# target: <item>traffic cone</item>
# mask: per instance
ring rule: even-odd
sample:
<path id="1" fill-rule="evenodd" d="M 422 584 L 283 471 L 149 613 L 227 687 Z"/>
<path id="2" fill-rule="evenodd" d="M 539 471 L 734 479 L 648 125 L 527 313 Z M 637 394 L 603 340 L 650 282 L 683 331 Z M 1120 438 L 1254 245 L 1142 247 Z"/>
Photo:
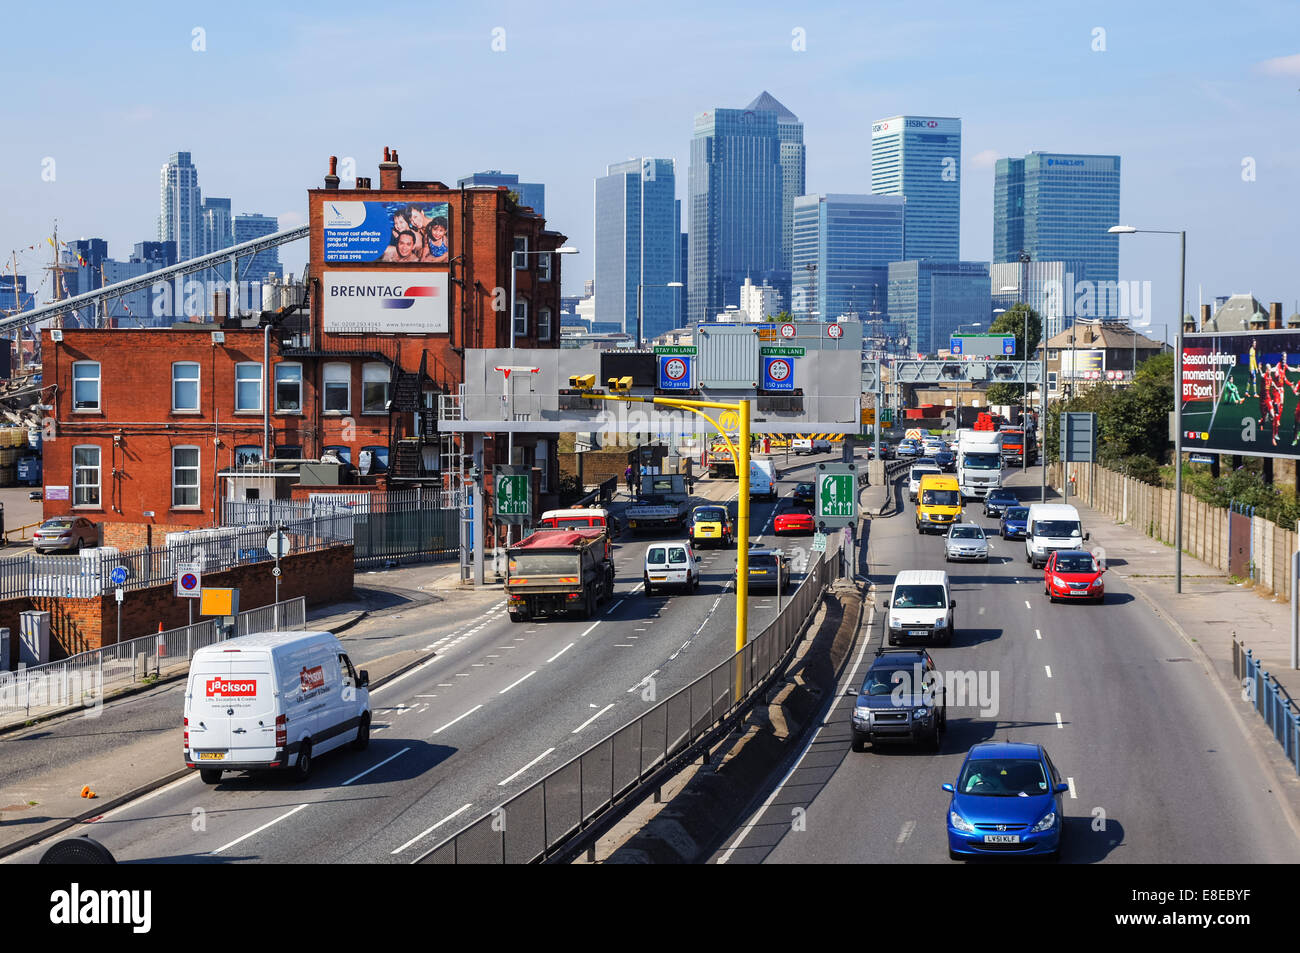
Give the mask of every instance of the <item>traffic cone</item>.
<path id="1" fill-rule="evenodd" d="M 157 640 L 157 655 L 160 659 L 166 657 L 167 653 L 165 639 L 161 636 L 164 631 L 163 623 L 160 620 L 158 627 L 159 638 Z"/>
<path id="2" fill-rule="evenodd" d="M 96 798 L 97 794 L 91 790 L 89 786 L 87 785 L 82 788 L 80 793 L 80 797 L 85 798 Z"/>

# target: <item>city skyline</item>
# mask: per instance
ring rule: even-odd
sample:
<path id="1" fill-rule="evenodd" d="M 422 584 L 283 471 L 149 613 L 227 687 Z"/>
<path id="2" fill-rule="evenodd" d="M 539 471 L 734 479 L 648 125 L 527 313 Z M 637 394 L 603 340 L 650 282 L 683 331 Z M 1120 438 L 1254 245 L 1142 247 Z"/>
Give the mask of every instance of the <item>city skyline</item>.
<path id="1" fill-rule="evenodd" d="M 319 183 L 328 154 L 354 158 L 356 174 L 372 175 L 380 144 L 391 142 L 402 151 L 410 175 L 450 182 L 470 169 L 519 168 L 547 186 L 548 227 L 564 232 L 581 252 L 565 269 L 567 294 L 593 274 L 591 169 L 618 155 L 641 154 L 688 160 L 691 116 L 715 103 L 747 103 L 763 88 L 797 113 L 805 129 L 808 192 L 867 192 L 872 118 L 912 114 L 962 117 L 961 258 L 990 261 L 995 159 L 1042 150 L 1122 156 L 1124 225 L 1188 229 L 1188 304 L 1239 291 L 1291 303 L 1297 296 L 1288 254 L 1296 227 L 1276 213 L 1294 205 L 1299 164 L 1291 123 L 1300 59 L 1287 44 L 1290 7 L 1261 2 L 1247 24 L 1208 3 L 1173 28 L 1154 12 L 1114 3 L 1094 4 L 1087 20 L 1056 10 L 1032 24 L 990 19 L 957 4 L 941 4 L 921 17 L 899 3 L 865 13 L 837 5 L 809 15 L 749 10 L 732 4 L 693 13 L 701 28 L 683 36 L 661 23 L 636 22 L 636 44 L 625 37 L 629 18 L 595 10 L 580 45 L 589 69 L 608 71 L 610 81 L 583 86 L 583 109 L 519 110 L 521 79 L 552 58 L 577 53 L 576 38 L 551 16 L 523 9 L 476 10 L 455 25 L 411 28 L 401 3 L 359 26 L 342 3 L 320 3 L 307 26 L 289 12 L 265 11 L 267 30 L 234 43 L 208 23 L 204 50 L 192 49 L 203 17 L 177 10 L 129 27 L 96 7 L 68 21 L 69 40 L 88 52 L 120 61 L 99 89 L 104 99 L 70 128 L 38 104 L 78 92 L 69 76 L 37 80 L 36 51 L 19 47 L 6 60 L 19 92 L 0 191 L 8 213 L 0 230 L 0 250 L 38 248 L 20 256 L 19 271 L 37 288 L 49 256 L 38 249 L 57 220 L 61 237 L 102 236 L 117 248 L 151 237 L 154 224 L 146 214 L 161 159 L 181 148 L 191 151 L 210 190 L 276 215 L 282 228 L 305 221 L 305 191 Z M 456 89 L 473 79 L 477 95 L 497 106 L 474 116 L 456 136 L 444 138 L 400 122 L 415 94 L 369 82 L 335 90 L 327 102 L 309 93 L 306 66 L 325 54 L 393 35 L 414 46 L 436 36 Z M 1119 278 L 1153 282 L 1156 312 L 1171 312 L 1178 277 L 1176 249 L 1154 237 L 1124 243 Z M 290 151 L 227 135 L 248 96 L 304 124 Z M 682 68 L 662 74 L 652 91 L 639 88 L 632 76 L 668 47 Z M 1185 50 L 1209 43 L 1224 52 L 1213 73 L 1187 59 Z M 155 67 L 187 76 L 186 90 L 159 87 L 146 78 Z M 10 16 L 17 35 L 40 26 L 35 9 L 18 9 Z M 300 271 L 306 247 L 284 248 L 285 271 Z M 1035 76 L 1034 83 L 1008 83 L 1011 59 L 988 51 L 1015 51 L 1015 75 Z M 107 138 L 116 148 L 87 153 L 80 144 Z M 505 48 L 494 52 L 492 30 L 504 23 Z M 269 70 L 260 76 L 240 70 L 245 63 Z M 627 125 L 629 104 L 639 113 L 636 125 Z M 202 118 L 192 112 L 199 100 L 209 103 Z M 1245 139 L 1221 133 L 1250 128 Z"/>

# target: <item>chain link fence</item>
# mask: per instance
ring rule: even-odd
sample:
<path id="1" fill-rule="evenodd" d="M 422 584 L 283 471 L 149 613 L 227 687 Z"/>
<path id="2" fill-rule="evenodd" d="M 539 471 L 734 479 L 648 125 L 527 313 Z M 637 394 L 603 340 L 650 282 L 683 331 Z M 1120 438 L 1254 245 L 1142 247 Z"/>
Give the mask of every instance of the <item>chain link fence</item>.
<path id="1" fill-rule="evenodd" d="M 635 795 L 648 778 L 687 752 L 710 732 L 749 704 L 760 686 L 782 665 L 829 582 L 844 571 L 838 544 L 820 553 L 781 612 L 742 650 L 489 813 L 420 856 L 418 864 L 529 863 L 545 859 L 612 808 Z"/>

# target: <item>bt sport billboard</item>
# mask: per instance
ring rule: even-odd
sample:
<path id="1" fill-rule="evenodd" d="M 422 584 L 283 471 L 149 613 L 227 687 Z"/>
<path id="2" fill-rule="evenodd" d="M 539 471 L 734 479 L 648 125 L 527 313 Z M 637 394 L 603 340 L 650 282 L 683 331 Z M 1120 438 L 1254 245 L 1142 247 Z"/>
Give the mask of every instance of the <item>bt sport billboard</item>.
<path id="1" fill-rule="evenodd" d="M 1183 451 L 1300 458 L 1300 334 L 1292 330 L 1185 335 L 1182 362 L 1182 429 L 1180 444 Z"/>
<path id="2" fill-rule="evenodd" d="M 322 202 L 322 216 L 324 260 L 329 263 L 361 263 L 382 262 L 424 264 L 447 264 L 450 260 L 450 204 L 443 202 L 419 202 L 337 201 L 327 199 Z"/>

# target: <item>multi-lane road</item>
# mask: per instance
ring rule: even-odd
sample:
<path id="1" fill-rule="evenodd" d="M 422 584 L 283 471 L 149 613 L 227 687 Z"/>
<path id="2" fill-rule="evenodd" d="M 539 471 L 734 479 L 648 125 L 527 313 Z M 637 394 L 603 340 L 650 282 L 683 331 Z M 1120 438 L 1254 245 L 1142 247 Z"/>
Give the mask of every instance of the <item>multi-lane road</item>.
<path id="1" fill-rule="evenodd" d="M 867 553 L 878 606 L 887 598 L 894 574 L 907 568 L 948 570 L 958 605 L 954 643 L 930 649 L 940 672 L 974 672 L 990 690 L 988 708 L 949 708 L 948 731 L 938 754 L 903 747 L 850 751 L 851 688 L 857 688 L 883 636 L 884 611 L 876 611 L 817 730 L 789 774 L 767 793 L 762 806 L 726 839 L 713 860 L 728 863 L 947 863 L 945 817 L 950 797 L 939 785 L 955 781 L 966 752 L 974 743 L 991 740 L 1042 743 L 1068 782 L 1063 861 L 1081 863 L 1255 863 L 1300 861 L 1300 844 L 1224 694 L 1192 650 L 1111 572 L 1104 605 L 1050 604 L 1043 591 L 1043 573 L 1024 562 L 1023 542 L 992 539 L 990 564 L 945 564 L 941 539 L 915 533 L 911 505 L 904 502 L 897 516 L 872 521 Z M 1008 480 L 1026 500 L 1038 500 L 1036 469 Z M 972 504 L 966 514 L 995 533 L 997 524 Z"/>
<path id="2" fill-rule="evenodd" d="M 272 775 L 228 775 L 217 787 L 207 787 L 194 774 L 105 815 L 91 827 L 94 836 L 123 861 L 280 862 L 408 862 L 469 821 L 491 809 L 727 657 L 734 650 L 736 549 L 701 551 L 702 584 L 696 593 L 642 593 L 643 553 L 653 539 L 624 535 L 616 547 L 617 594 L 589 620 L 555 619 L 519 624 L 509 622 L 503 601 L 490 602 L 480 614 L 448 629 L 433 609 L 405 611 L 413 632 L 429 630 L 434 658 L 372 692 L 372 741 L 365 753 L 342 750 L 319 760 L 309 781 L 300 784 Z M 807 471 L 800 467 L 783 484 L 780 504 L 754 503 L 751 535 L 771 542 L 771 517 Z M 760 628 L 776 611 L 775 595 L 751 596 L 751 624 Z M 176 692 L 176 764 L 181 764 L 180 693 Z M 709 487 L 715 500 L 735 493 L 735 482 Z M 45 844 L 13 856 L 19 862 L 37 860 Z M 786 550 L 809 546 L 809 539 L 783 539 Z M 795 571 L 791 591 L 803 575 Z"/>

